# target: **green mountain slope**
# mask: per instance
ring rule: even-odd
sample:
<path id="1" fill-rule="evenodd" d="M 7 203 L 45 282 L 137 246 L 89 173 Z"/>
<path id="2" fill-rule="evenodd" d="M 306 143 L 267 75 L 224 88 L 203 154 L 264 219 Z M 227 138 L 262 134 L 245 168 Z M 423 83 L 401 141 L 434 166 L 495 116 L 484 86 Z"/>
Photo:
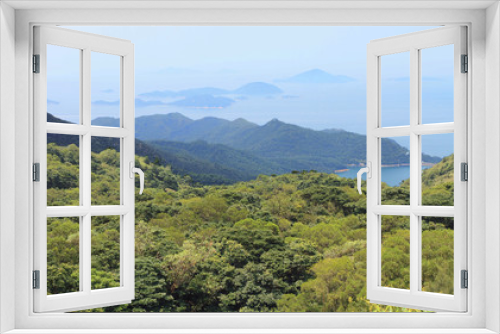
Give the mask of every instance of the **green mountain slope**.
<path id="1" fill-rule="evenodd" d="M 454 154 L 443 158 L 444 159 L 432 167 L 423 171 L 422 174 L 422 199 L 423 205 L 454 206 Z M 402 187 L 406 187 L 409 188 L 409 179 L 403 182 Z"/>
<path id="2" fill-rule="evenodd" d="M 271 162 L 270 160 L 261 158 L 245 151 L 237 150 L 221 144 L 209 144 L 204 141 L 199 140 L 194 142 L 188 143 L 169 141 L 153 141 L 148 143 L 164 152 L 169 152 L 178 155 L 188 155 L 216 164 L 222 165 L 226 167 L 240 171 L 250 176 L 250 177 L 243 180 L 249 180 L 254 178 L 261 174 L 282 174 L 292 171 L 282 167 L 276 163 Z"/>
<path id="3" fill-rule="evenodd" d="M 217 159 L 213 154 L 211 158 L 205 159 L 204 157 L 211 157 L 206 155 L 212 148 L 204 146 L 207 150 L 205 151 L 198 149 L 193 152 L 204 152 L 198 157 L 187 150 L 168 148 L 168 146 L 152 145 L 136 138 L 135 143 L 135 149 L 138 156 L 148 157 L 149 161 L 152 161 L 162 165 L 168 165 L 174 173 L 181 175 L 189 175 L 194 182 L 198 182 L 204 184 L 229 184 L 244 180 L 250 180 L 256 177 L 259 173 L 256 171 L 254 162 L 254 169 L 250 168 L 238 168 L 243 165 L 251 162 L 254 158 L 250 155 L 246 156 L 245 152 L 238 152 L 234 149 L 221 147 L 215 148 L 219 152 L 225 152 L 221 159 Z M 120 150 L 119 141 L 113 138 L 99 137 L 92 140 L 92 152 L 99 153 L 107 149 Z M 79 148 L 79 140 L 77 136 L 73 136 L 54 134 L 48 134 L 47 138 L 47 142 L 56 144 L 60 146 L 66 146 L 72 144 Z M 48 114 L 48 121 L 62 123 L 70 123 Z M 277 165 L 275 169 L 267 168 L 270 171 L 283 171 Z M 172 118 L 181 123 L 184 121 L 180 116 L 177 120 L 174 114 Z M 256 161 L 265 165 L 266 161 L 261 161 L 257 159 Z M 108 122 L 108 126 L 114 126 L 114 122 Z M 230 161 L 234 162 L 228 165 L 223 164 Z M 238 156 L 242 157 L 236 160 L 231 160 Z M 217 155 L 216 151 L 212 151 Z"/>
<path id="4" fill-rule="evenodd" d="M 172 137 L 177 143 L 171 140 L 153 140 L 152 144 L 136 138 L 136 154 L 149 157 L 153 161 L 170 165 L 174 172 L 182 175 L 189 174 L 195 181 L 205 184 L 224 184 L 250 180 L 261 174 L 282 174 L 297 170 L 314 170 L 331 173 L 338 169 L 345 168 L 347 164 L 359 164 L 365 161 L 366 136 L 344 131 L 316 131 L 284 123 L 278 120 L 273 120 L 262 126 L 240 119 L 229 121 L 213 117 L 209 117 L 194 121 L 180 114 L 143 116 L 136 119 L 136 126 L 138 137 L 154 138 L 156 136 Z M 382 139 L 382 159 L 383 164 L 407 163 L 409 157 L 407 149 L 390 139 Z M 99 152 L 108 148 L 119 150 L 119 141 L 111 138 L 98 138 L 92 141 L 92 151 Z M 77 137 L 49 134 L 48 141 L 66 145 L 73 143 L 79 145 Z M 111 126 L 118 124 L 118 120 L 104 118 L 95 120 L 92 123 Z M 441 160 L 435 157 L 430 157 L 424 154 L 423 161 L 433 162 Z M 48 114 L 48 121 L 66 122 Z"/>
<path id="5" fill-rule="evenodd" d="M 231 143 L 231 141 L 247 131 L 251 129 L 258 128 L 259 126 L 253 123 L 247 121 L 241 118 L 231 121 L 221 119 L 214 117 L 207 117 L 195 121 L 178 130 L 173 134 L 171 138 L 165 138 L 163 139 L 176 141 L 189 142 L 199 140 L 203 140 L 209 143 L 220 144 L 224 144 Z M 233 147 L 233 145 L 227 145 Z"/>
<path id="6" fill-rule="evenodd" d="M 317 131 L 285 123 L 275 119 L 262 126 L 257 125 L 242 119 L 230 121 L 212 117 L 208 117 L 198 120 L 192 120 L 180 114 L 169 114 L 138 117 L 136 121 L 136 137 L 143 140 L 163 140 L 188 142 L 203 140 L 211 144 L 223 144 L 230 147 L 246 151 L 279 165 L 288 170 L 315 170 L 329 172 L 344 168 L 349 164 L 355 164 L 364 163 L 366 159 L 366 136 L 346 131 Z M 382 139 L 383 151 L 383 164 L 409 163 L 408 150 L 391 139 Z M 442 159 L 423 154 L 423 162 L 437 162 Z"/>

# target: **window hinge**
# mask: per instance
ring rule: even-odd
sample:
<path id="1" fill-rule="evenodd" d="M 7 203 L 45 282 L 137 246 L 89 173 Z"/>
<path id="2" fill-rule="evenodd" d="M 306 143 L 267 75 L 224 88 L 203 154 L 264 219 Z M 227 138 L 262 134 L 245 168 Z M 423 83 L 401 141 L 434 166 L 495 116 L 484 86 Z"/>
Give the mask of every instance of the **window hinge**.
<path id="1" fill-rule="evenodd" d="M 461 73 L 468 73 L 468 55 L 462 54 L 461 57 Z"/>
<path id="2" fill-rule="evenodd" d="M 33 73 L 40 73 L 40 55 L 38 54 L 34 54 L 33 57 Z"/>
<path id="3" fill-rule="evenodd" d="M 32 169 L 33 177 L 33 181 L 38 182 L 40 181 L 40 164 L 38 163 L 34 163 L 33 166 L 33 171 Z"/>
<path id="4" fill-rule="evenodd" d="M 32 276 L 33 282 L 33 286 L 32 284 L 33 289 L 40 289 L 40 271 L 38 270 L 34 270 Z"/>
<path id="5" fill-rule="evenodd" d="M 463 289 L 467 289 L 468 287 L 468 271 L 466 270 L 461 270 L 461 288 Z"/>
<path id="6" fill-rule="evenodd" d="M 468 164 L 466 163 L 461 163 L 461 181 L 468 181 Z"/>

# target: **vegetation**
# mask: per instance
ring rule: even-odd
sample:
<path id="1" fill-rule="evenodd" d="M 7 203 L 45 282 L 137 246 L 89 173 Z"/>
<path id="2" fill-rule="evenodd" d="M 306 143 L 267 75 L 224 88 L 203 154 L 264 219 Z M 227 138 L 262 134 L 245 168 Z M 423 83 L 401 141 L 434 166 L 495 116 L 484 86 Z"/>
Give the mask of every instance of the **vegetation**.
<path id="1" fill-rule="evenodd" d="M 141 140 L 156 144 L 156 148 L 172 157 L 182 151 L 182 157 L 206 162 L 210 169 L 214 164 L 228 168 L 234 173 L 240 171 L 246 178 L 237 178 L 221 169 L 218 175 L 233 181 L 247 181 L 261 174 L 279 174 L 288 173 L 294 170 L 315 170 L 328 173 L 345 168 L 350 164 L 364 163 L 366 159 L 366 136 L 348 131 L 318 131 L 290 124 L 274 119 L 261 126 L 242 119 L 230 121 L 214 117 L 206 117 L 195 121 L 177 113 L 143 116 L 136 119 L 136 137 Z M 382 160 L 384 164 L 409 163 L 409 151 L 391 139 L 385 137 L 382 141 Z M 189 164 L 177 165 L 176 160 L 165 159 L 175 172 L 177 168 L 186 170 L 190 174 L 217 174 L 215 170 L 206 171 L 201 169 L 191 170 Z M 112 121 L 108 118 L 92 120 L 94 125 L 107 125 Z M 426 162 L 440 162 L 440 158 L 423 154 L 422 159 Z M 257 164 L 260 168 L 256 168 L 251 164 Z M 199 183 L 206 184 L 202 178 Z M 115 124 L 120 124 L 116 118 Z M 137 151 L 137 155 L 144 155 Z"/>
<path id="2" fill-rule="evenodd" d="M 136 153 L 157 163 L 168 164 L 175 174 L 190 176 L 192 181 L 201 185 L 218 185 L 253 180 L 259 175 L 285 174 L 293 171 L 312 170 L 328 173 L 364 162 L 366 153 L 366 136 L 341 130 L 316 131 L 298 126 L 284 123 L 275 119 L 262 126 L 251 123 L 243 119 L 230 121 L 213 117 L 208 117 L 198 120 L 192 120 L 178 113 L 144 116 L 136 118 Z M 383 138 L 382 160 L 384 164 L 409 163 L 408 150 L 393 140 Z M 93 137 L 92 150 L 97 153 L 107 148 L 120 149 L 119 141 L 113 138 Z M 47 142 L 66 146 L 72 144 L 79 146 L 79 137 L 73 135 L 47 134 Z M 105 117 L 92 120 L 92 125 L 111 126 L 119 126 L 119 119 Z M 69 123 L 50 114 L 46 114 L 48 122 Z M 438 162 L 442 159 L 423 154 L 422 159 L 426 162 Z"/>
<path id="3" fill-rule="evenodd" d="M 130 304 L 91 310 L 96 312 L 380 312 L 412 310 L 372 304 L 366 298 L 366 197 L 357 193 L 354 180 L 319 172 L 298 172 L 276 176 L 259 175 L 255 180 L 227 185 L 199 186 L 188 176 L 182 176 L 148 157 L 136 157 L 136 163 L 146 174 L 144 195 L 136 196 L 136 297 Z M 423 290 L 442 293 L 453 293 L 453 223 L 451 219 L 427 217 L 423 222 Z M 48 220 L 48 292 L 63 293 L 78 290 L 78 219 L 58 218 Z M 119 281 L 119 226 L 117 217 L 95 217 L 92 221 L 92 285 L 94 289 L 117 286 Z M 74 144 L 59 146 L 51 142 L 48 146 L 48 204 L 73 205 L 78 204 L 78 147 Z M 384 286 L 407 287 L 409 262 L 409 229 L 407 217 L 383 217 L 383 282 Z M 119 198 L 118 152 L 112 148 L 92 153 L 92 199 L 97 203 Z M 449 190 L 453 190 L 451 156 L 423 173 L 424 190 L 439 206 L 450 202 Z M 403 183 L 398 187 L 383 186 L 383 197 L 397 204 L 408 196 L 408 184 Z"/>

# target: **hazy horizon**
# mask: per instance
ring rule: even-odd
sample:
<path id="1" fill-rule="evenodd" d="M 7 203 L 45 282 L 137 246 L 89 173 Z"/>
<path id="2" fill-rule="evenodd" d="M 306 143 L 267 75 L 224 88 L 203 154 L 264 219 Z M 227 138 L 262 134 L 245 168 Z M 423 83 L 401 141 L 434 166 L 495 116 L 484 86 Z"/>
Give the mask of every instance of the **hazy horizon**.
<path id="1" fill-rule="evenodd" d="M 241 118 L 258 125 L 262 125 L 275 118 L 283 122 L 315 130 L 338 129 L 366 135 L 366 46 L 371 40 L 429 29 L 434 27 L 192 27 L 88 27 L 68 27 L 66 28 L 131 40 L 135 46 L 135 85 L 136 97 L 145 102 L 136 105 L 136 117 L 147 115 L 178 112 L 192 119 L 199 119 L 210 116 L 230 120 Z M 142 94 L 157 91 L 180 91 L 186 89 L 210 87 L 232 91 L 250 82 L 264 82 L 282 89 L 282 94 L 257 96 L 241 95 L 223 96 L 232 100 L 227 107 L 218 109 L 202 108 L 188 108 L 169 104 L 179 100 L 183 97 L 144 98 Z M 92 119 L 105 116 L 116 117 L 118 108 L 113 103 L 118 97 L 116 66 L 110 68 L 110 61 L 100 60 L 92 63 Z M 394 59 L 389 67 L 384 67 L 385 82 L 391 93 L 391 105 L 384 105 L 391 117 L 387 126 L 404 124 L 406 117 L 403 112 L 409 85 L 405 60 Z M 432 94 L 427 96 L 427 105 L 443 109 L 449 108 L 453 95 L 443 82 L 449 83 L 449 67 L 439 61 L 426 67 L 425 79 L 432 87 Z M 62 67 L 60 73 L 53 73 L 54 85 L 57 89 L 58 96 L 49 95 L 49 113 L 63 117 L 69 103 L 75 99 L 75 95 L 67 92 L 68 72 Z M 285 82 L 281 81 L 312 69 L 320 69 L 335 77 L 346 77 L 344 81 L 317 84 Z M 444 156 L 454 151 L 452 143 L 436 142 L 429 150 L 428 154 Z M 66 56 L 56 57 L 52 61 L 71 65 Z M 433 116 L 432 122 L 440 122 L 439 113 L 433 111 L 427 114 Z M 69 114 L 68 120 L 75 121 Z"/>

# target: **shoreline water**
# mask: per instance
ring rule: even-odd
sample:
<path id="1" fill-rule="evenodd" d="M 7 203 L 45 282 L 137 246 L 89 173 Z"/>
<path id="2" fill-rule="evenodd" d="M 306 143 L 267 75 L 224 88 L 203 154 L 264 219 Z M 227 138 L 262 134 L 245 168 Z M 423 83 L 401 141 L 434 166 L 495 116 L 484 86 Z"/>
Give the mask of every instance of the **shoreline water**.
<path id="1" fill-rule="evenodd" d="M 392 165 L 382 165 L 382 182 L 384 182 L 390 186 L 397 186 L 403 181 L 410 177 L 410 168 L 409 164 L 396 164 Z M 338 170 L 334 171 L 334 174 L 338 174 L 336 175 L 347 178 L 357 178 L 357 173 L 360 167 L 358 168 L 354 168 Z M 427 169 L 436 164 L 433 163 L 422 163 L 422 169 Z M 366 180 L 366 174 L 363 174 L 362 180 Z"/>

